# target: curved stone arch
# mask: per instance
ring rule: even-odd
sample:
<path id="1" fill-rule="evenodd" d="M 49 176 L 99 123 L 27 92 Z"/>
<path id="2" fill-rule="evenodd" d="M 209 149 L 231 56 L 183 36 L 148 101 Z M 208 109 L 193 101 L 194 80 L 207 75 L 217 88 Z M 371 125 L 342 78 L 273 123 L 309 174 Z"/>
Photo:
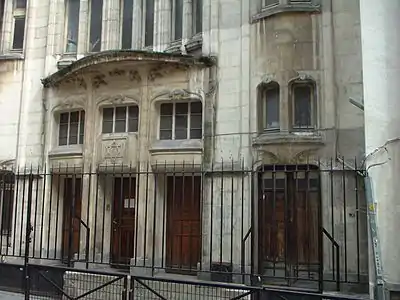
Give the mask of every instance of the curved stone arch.
<path id="1" fill-rule="evenodd" d="M 302 72 L 300 71 L 295 73 L 297 73 L 297 75 L 291 78 L 288 82 L 288 86 L 290 87 L 294 84 L 299 83 L 306 83 L 313 84 L 316 88 L 318 81 L 319 80 L 307 72 Z"/>
<path id="2" fill-rule="evenodd" d="M 257 127 L 259 132 L 263 131 L 267 124 L 266 125 L 267 120 L 265 115 L 266 107 L 266 103 L 264 97 L 264 92 L 270 89 L 277 90 L 278 96 L 278 104 L 280 103 L 280 99 L 281 87 L 277 78 L 273 75 L 265 75 L 257 86 L 256 88 L 257 114 L 256 112 L 257 122 Z"/>
<path id="3" fill-rule="evenodd" d="M 66 111 L 77 110 L 85 110 L 86 108 L 86 100 L 84 96 L 80 95 L 71 95 L 61 100 L 51 108 L 51 112 L 53 113 Z"/>
<path id="4" fill-rule="evenodd" d="M 106 106 L 132 105 L 136 105 L 139 106 L 139 102 L 136 96 L 130 95 L 118 94 L 109 96 L 111 95 L 101 97 L 97 99 L 96 100 L 96 105 L 98 108 Z"/>

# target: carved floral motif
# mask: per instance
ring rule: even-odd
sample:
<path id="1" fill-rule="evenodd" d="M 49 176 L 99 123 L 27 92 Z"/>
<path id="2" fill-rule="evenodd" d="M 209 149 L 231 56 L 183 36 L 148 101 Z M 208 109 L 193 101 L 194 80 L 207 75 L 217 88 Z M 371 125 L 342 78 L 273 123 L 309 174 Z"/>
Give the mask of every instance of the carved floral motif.
<path id="1" fill-rule="evenodd" d="M 106 140 L 108 141 L 103 141 L 103 155 L 102 160 L 107 162 L 108 163 L 114 164 L 123 159 L 124 157 L 126 146 L 126 140 Z"/>
<path id="2" fill-rule="evenodd" d="M 156 67 L 150 70 L 148 74 L 148 79 L 149 81 L 153 81 L 157 79 L 157 78 L 161 78 L 167 75 L 176 71 L 187 71 L 189 67 L 190 66 L 185 65 L 175 64 L 162 63 L 164 64 L 160 64 Z"/>

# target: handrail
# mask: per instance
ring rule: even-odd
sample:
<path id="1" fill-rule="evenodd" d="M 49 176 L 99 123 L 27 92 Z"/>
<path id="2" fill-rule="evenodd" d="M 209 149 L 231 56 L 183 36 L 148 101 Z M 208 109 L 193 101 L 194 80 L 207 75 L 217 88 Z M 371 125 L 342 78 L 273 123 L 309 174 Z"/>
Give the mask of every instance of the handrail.
<path id="1" fill-rule="evenodd" d="M 241 272 L 243 274 L 245 274 L 245 245 L 247 240 L 252 232 L 252 227 L 250 227 L 248 231 L 242 240 L 241 247 L 241 263 L 242 261 Z"/>
<path id="2" fill-rule="evenodd" d="M 325 236 L 329 239 L 332 244 L 336 249 L 336 290 L 339 291 L 340 291 L 340 256 L 339 249 L 340 247 L 338 243 L 337 242 L 328 231 L 324 228 L 323 227 L 322 231 Z"/>
<path id="3" fill-rule="evenodd" d="M 85 228 L 87 233 L 86 236 L 86 241 L 85 258 L 85 266 L 87 270 L 89 267 L 89 255 L 90 233 L 90 229 L 86 223 L 80 218 L 75 216 L 75 218 L 79 220 L 80 224 Z"/>

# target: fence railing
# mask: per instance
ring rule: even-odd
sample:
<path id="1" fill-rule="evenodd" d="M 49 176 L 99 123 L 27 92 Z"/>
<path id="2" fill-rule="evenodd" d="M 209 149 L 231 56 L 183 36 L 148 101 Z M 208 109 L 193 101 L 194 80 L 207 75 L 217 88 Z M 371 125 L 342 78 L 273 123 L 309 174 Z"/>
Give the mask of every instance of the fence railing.
<path id="1" fill-rule="evenodd" d="M 27 257 L 44 263 L 54 261 L 66 264 L 71 267 L 80 265 L 85 268 L 95 268 L 101 265 L 109 265 L 115 268 L 129 268 L 131 273 L 140 276 L 160 276 L 165 273 L 176 273 L 196 276 L 206 280 L 252 284 L 279 284 L 319 289 L 340 289 L 344 283 L 355 284 L 367 282 L 368 270 L 366 209 L 362 176 L 363 172 L 356 164 L 350 169 L 333 161 L 321 161 L 311 165 L 272 165 L 248 168 L 241 162 L 219 163 L 207 168 L 180 164 L 154 168 L 148 164 L 134 169 L 126 167 L 91 168 L 87 171 L 72 167 L 25 169 L 5 172 L 0 175 L 1 205 L 1 231 L 0 248 L 3 259 L 10 262 Z"/>

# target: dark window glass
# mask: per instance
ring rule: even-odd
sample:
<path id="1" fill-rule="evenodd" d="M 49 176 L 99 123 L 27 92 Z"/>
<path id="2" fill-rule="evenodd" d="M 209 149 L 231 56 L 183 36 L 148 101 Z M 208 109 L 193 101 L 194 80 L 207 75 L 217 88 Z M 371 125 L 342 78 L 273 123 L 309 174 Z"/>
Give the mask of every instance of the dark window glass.
<path id="1" fill-rule="evenodd" d="M 27 0 L 15 0 L 15 8 L 20 9 L 24 9 L 26 8 Z"/>
<path id="2" fill-rule="evenodd" d="M 122 23 L 122 49 L 131 49 L 132 47 L 132 36 L 133 22 L 133 0 L 123 0 L 123 4 Z"/>
<path id="3" fill-rule="evenodd" d="M 14 28 L 13 45 L 13 49 L 16 50 L 22 50 L 24 45 L 25 22 L 25 18 L 24 16 L 22 17 L 18 17 L 14 19 Z"/>
<path id="4" fill-rule="evenodd" d="M 279 87 L 276 87 L 272 88 L 268 88 L 268 89 L 264 91 L 265 103 L 265 107 L 266 111 L 265 112 L 266 120 L 265 125 L 265 129 L 279 129 L 279 113 L 280 109 L 279 100 Z"/>
<path id="5" fill-rule="evenodd" d="M 60 146 L 69 144 L 68 143 L 68 131 L 69 117 L 69 113 L 62 113 L 60 116 L 59 135 L 59 144 Z"/>
<path id="6" fill-rule="evenodd" d="M 99 52 L 101 49 L 101 45 L 102 23 L 102 16 L 103 4 L 103 0 L 92 0 L 91 3 L 90 26 L 89 52 Z"/>
<path id="7" fill-rule="evenodd" d="M 190 105 L 191 118 L 190 121 L 190 138 L 193 139 L 201 139 L 202 135 L 202 103 L 200 102 L 192 102 Z"/>
<path id="8" fill-rule="evenodd" d="M 175 40 L 181 39 L 182 38 L 182 34 L 183 14 L 183 0 L 175 0 L 174 15 L 174 36 Z"/>
<path id="9" fill-rule="evenodd" d="M 69 139 L 69 143 L 70 145 L 74 145 L 78 143 L 78 139 L 79 121 L 79 112 L 71 112 L 70 115 L 70 120 Z"/>
<path id="10" fill-rule="evenodd" d="M 149 46 L 153 45 L 153 40 L 154 20 L 154 0 L 145 0 L 146 2 L 146 9 L 145 28 L 145 46 Z"/>
<path id="11" fill-rule="evenodd" d="M 115 117 L 115 128 L 114 132 L 118 133 L 125 132 L 126 132 L 126 113 L 127 107 L 116 107 L 115 112 L 116 116 Z"/>
<path id="12" fill-rule="evenodd" d="M 309 85 L 295 85 L 293 90 L 294 96 L 294 128 L 312 128 L 312 94 L 313 88 Z"/>
<path id="13" fill-rule="evenodd" d="M 79 16 L 80 4 L 80 0 L 69 0 L 67 4 L 68 6 L 67 32 L 66 51 L 67 52 L 72 53 L 76 53 L 77 49 L 78 38 L 79 28 Z"/>
<path id="14" fill-rule="evenodd" d="M 12 227 L 12 212 L 13 208 L 14 190 L 14 184 L 15 180 L 14 175 L 9 174 L 5 174 L 0 176 L 0 199 L 2 207 L 1 208 L 1 228 L 3 234 L 10 234 Z"/>
<path id="15" fill-rule="evenodd" d="M 85 112 L 83 111 L 81 111 L 80 117 L 80 121 L 79 138 L 79 144 L 83 144 L 84 138 L 84 134 L 85 118 Z"/>
<path id="16" fill-rule="evenodd" d="M 103 126 L 102 132 L 105 133 L 112 133 L 113 131 L 113 117 L 114 109 L 112 108 L 104 108 L 103 111 Z"/>
<path id="17" fill-rule="evenodd" d="M 163 140 L 167 140 L 172 139 L 172 135 L 173 117 L 173 104 L 167 104 L 165 103 L 160 105 L 160 139 Z"/>
<path id="18" fill-rule="evenodd" d="M 193 16 L 195 16 L 195 33 L 199 33 L 202 32 L 202 19 L 203 1 L 201 0 L 193 0 L 195 1 L 195 5 L 193 6 L 195 10 L 195 12 L 193 12 Z"/>
<path id="19" fill-rule="evenodd" d="M 128 132 L 137 132 L 138 130 L 138 122 L 139 110 L 138 106 L 129 106 L 128 117 Z"/>

